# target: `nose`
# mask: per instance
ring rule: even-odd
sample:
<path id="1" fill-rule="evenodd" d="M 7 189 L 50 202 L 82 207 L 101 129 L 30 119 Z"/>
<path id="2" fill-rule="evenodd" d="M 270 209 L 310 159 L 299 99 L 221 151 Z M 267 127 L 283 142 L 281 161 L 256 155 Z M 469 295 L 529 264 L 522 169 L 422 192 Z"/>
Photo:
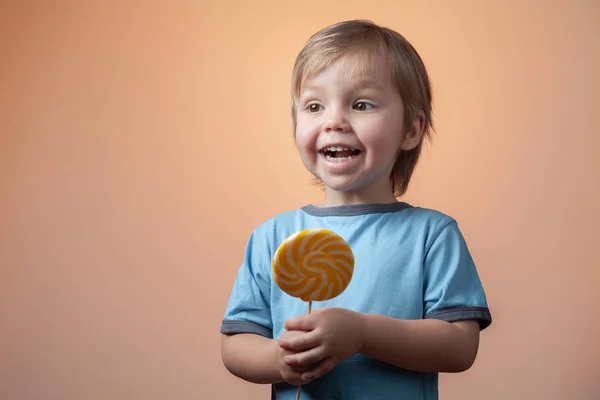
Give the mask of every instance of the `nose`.
<path id="1" fill-rule="evenodd" d="M 326 113 L 326 118 L 323 127 L 323 132 L 348 132 L 350 129 L 350 124 L 345 114 L 342 110 L 335 108 L 329 108 Z"/>

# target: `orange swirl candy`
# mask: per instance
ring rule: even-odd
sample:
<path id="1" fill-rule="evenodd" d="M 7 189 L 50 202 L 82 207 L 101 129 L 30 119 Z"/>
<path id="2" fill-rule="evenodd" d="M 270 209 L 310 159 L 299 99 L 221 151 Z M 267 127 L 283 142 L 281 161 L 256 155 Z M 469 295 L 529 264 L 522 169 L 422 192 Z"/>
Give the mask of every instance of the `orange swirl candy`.
<path id="1" fill-rule="evenodd" d="M 343 292 L 350 282 L 354 269 L 354 256 L 350 247 L 342 237 L 326 229 L 306 229 L 286 238 L 276 251 L 272 261 L 272 268 L 275 282 L 285 292 L 291 296 L 296 297 L 308 302 L 313 301 L 322 301 L 334 298 Z"/>

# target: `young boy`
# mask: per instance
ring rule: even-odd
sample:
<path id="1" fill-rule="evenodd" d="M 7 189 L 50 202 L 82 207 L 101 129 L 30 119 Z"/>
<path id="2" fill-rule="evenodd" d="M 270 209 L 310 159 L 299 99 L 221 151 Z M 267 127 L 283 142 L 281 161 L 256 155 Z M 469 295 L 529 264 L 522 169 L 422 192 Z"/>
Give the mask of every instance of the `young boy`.
<path id="1" fill-rule="evenodd" d="M 249 238 L 244 258 L 233 287 L 222 325 L 222 358 L 227 369 L 234 375 L 250 382 L 272 384 L 274 399 L 296 399 L 296 385 L 301 384 L 301 399 L 438 400 L 438 372 L 462 372 L 470 368 L 477 356 L 480 331 L 491 325 L 491 316 L 475 265 L 455 220 L 437 211 L 412 206 L 397 200 L 406 191 L 425 139 L 431 132 L 431 90 L 425 67 L 415 49 L 398 33 L 366 21 L 348 21 L 328 27 L 313 36 L 298 55 L 293 72 L 292 112 L 295 142 L 304 165 L 324 186 L 324 202 L 278 215 L 258 226 Z M 342 294 L 332 300 L 314 303 L 312 313 L 307 314 L 307 304 L 282 292 L 272 279 L 271 260 L 277 248 L 286 237 L 307 228 L 326 228 L 342 236 L 356 254 L 353 279 Z"/>

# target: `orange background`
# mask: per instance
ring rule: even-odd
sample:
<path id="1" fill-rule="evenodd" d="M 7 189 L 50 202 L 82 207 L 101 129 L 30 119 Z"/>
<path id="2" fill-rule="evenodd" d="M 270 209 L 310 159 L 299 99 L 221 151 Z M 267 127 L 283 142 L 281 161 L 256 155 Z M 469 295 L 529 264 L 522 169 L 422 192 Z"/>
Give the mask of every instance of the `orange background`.
<path id="1" fill-rule="evenodd" d="M 249 231 L 271 215 L 318 200 L 321 194 L 310 182 L 292 143 L 289 90 L 290 74 L 295 55 L 312 32 L 344 19 L 367 18 L 400 31 L 414 44 L 427 63 L 435 90 L 436 141 L 425 153 L 406 201 L 438 209 L 458 218 L 478 265 L 494 316 L 494 325 L 483 334 L 479 358 L 470 372 L 440 378 L 443 400 L 584 400 L 600 398 L 597 375 L 600 365 L 600 248 L 598 232 L 600 225 L 600 110 L 600 3 L 596 1 L 324 1 L 318 2 L 232 1 L 4 1 L 0 8 L 0 399 L 268 399 L 268 387 L 250 385 L 229 375 L 221 364 L 218 329 Z"/>

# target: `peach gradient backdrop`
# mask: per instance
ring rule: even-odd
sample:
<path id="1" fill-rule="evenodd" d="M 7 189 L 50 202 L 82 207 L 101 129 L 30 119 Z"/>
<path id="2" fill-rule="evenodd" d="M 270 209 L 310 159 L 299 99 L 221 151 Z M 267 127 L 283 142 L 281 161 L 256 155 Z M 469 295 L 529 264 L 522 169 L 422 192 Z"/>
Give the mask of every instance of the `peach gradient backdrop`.
<path id="1" fill-rule="evenodd" d="M 250 231 L 269 216 L 320 199 L 295 153 L 290 128 L 288 88 L 293 59 L 309 35 L 328 24 L 345 19 L 368 18 L 403 32 L 426 59 L 435 89 L 438 136 L 423 158 L 407 201 L 441 210 L 458 218 L 478 264 L 496 322 L 483 335 L 478 363 L 465 374 L 441 377 L 442 400 L 590 400 L 600 398 L 599 374 L 600 228 L 600 110 L 600 3 L 596 1 L 329 1 L 313 2 L 249 1 L 2 1 L 0 7 L 0 396 L 1 400 L 268 399 L 268 387 L 247 384 L 230 376 L 222 366 L 219 349 L 220 320 Z"/>

